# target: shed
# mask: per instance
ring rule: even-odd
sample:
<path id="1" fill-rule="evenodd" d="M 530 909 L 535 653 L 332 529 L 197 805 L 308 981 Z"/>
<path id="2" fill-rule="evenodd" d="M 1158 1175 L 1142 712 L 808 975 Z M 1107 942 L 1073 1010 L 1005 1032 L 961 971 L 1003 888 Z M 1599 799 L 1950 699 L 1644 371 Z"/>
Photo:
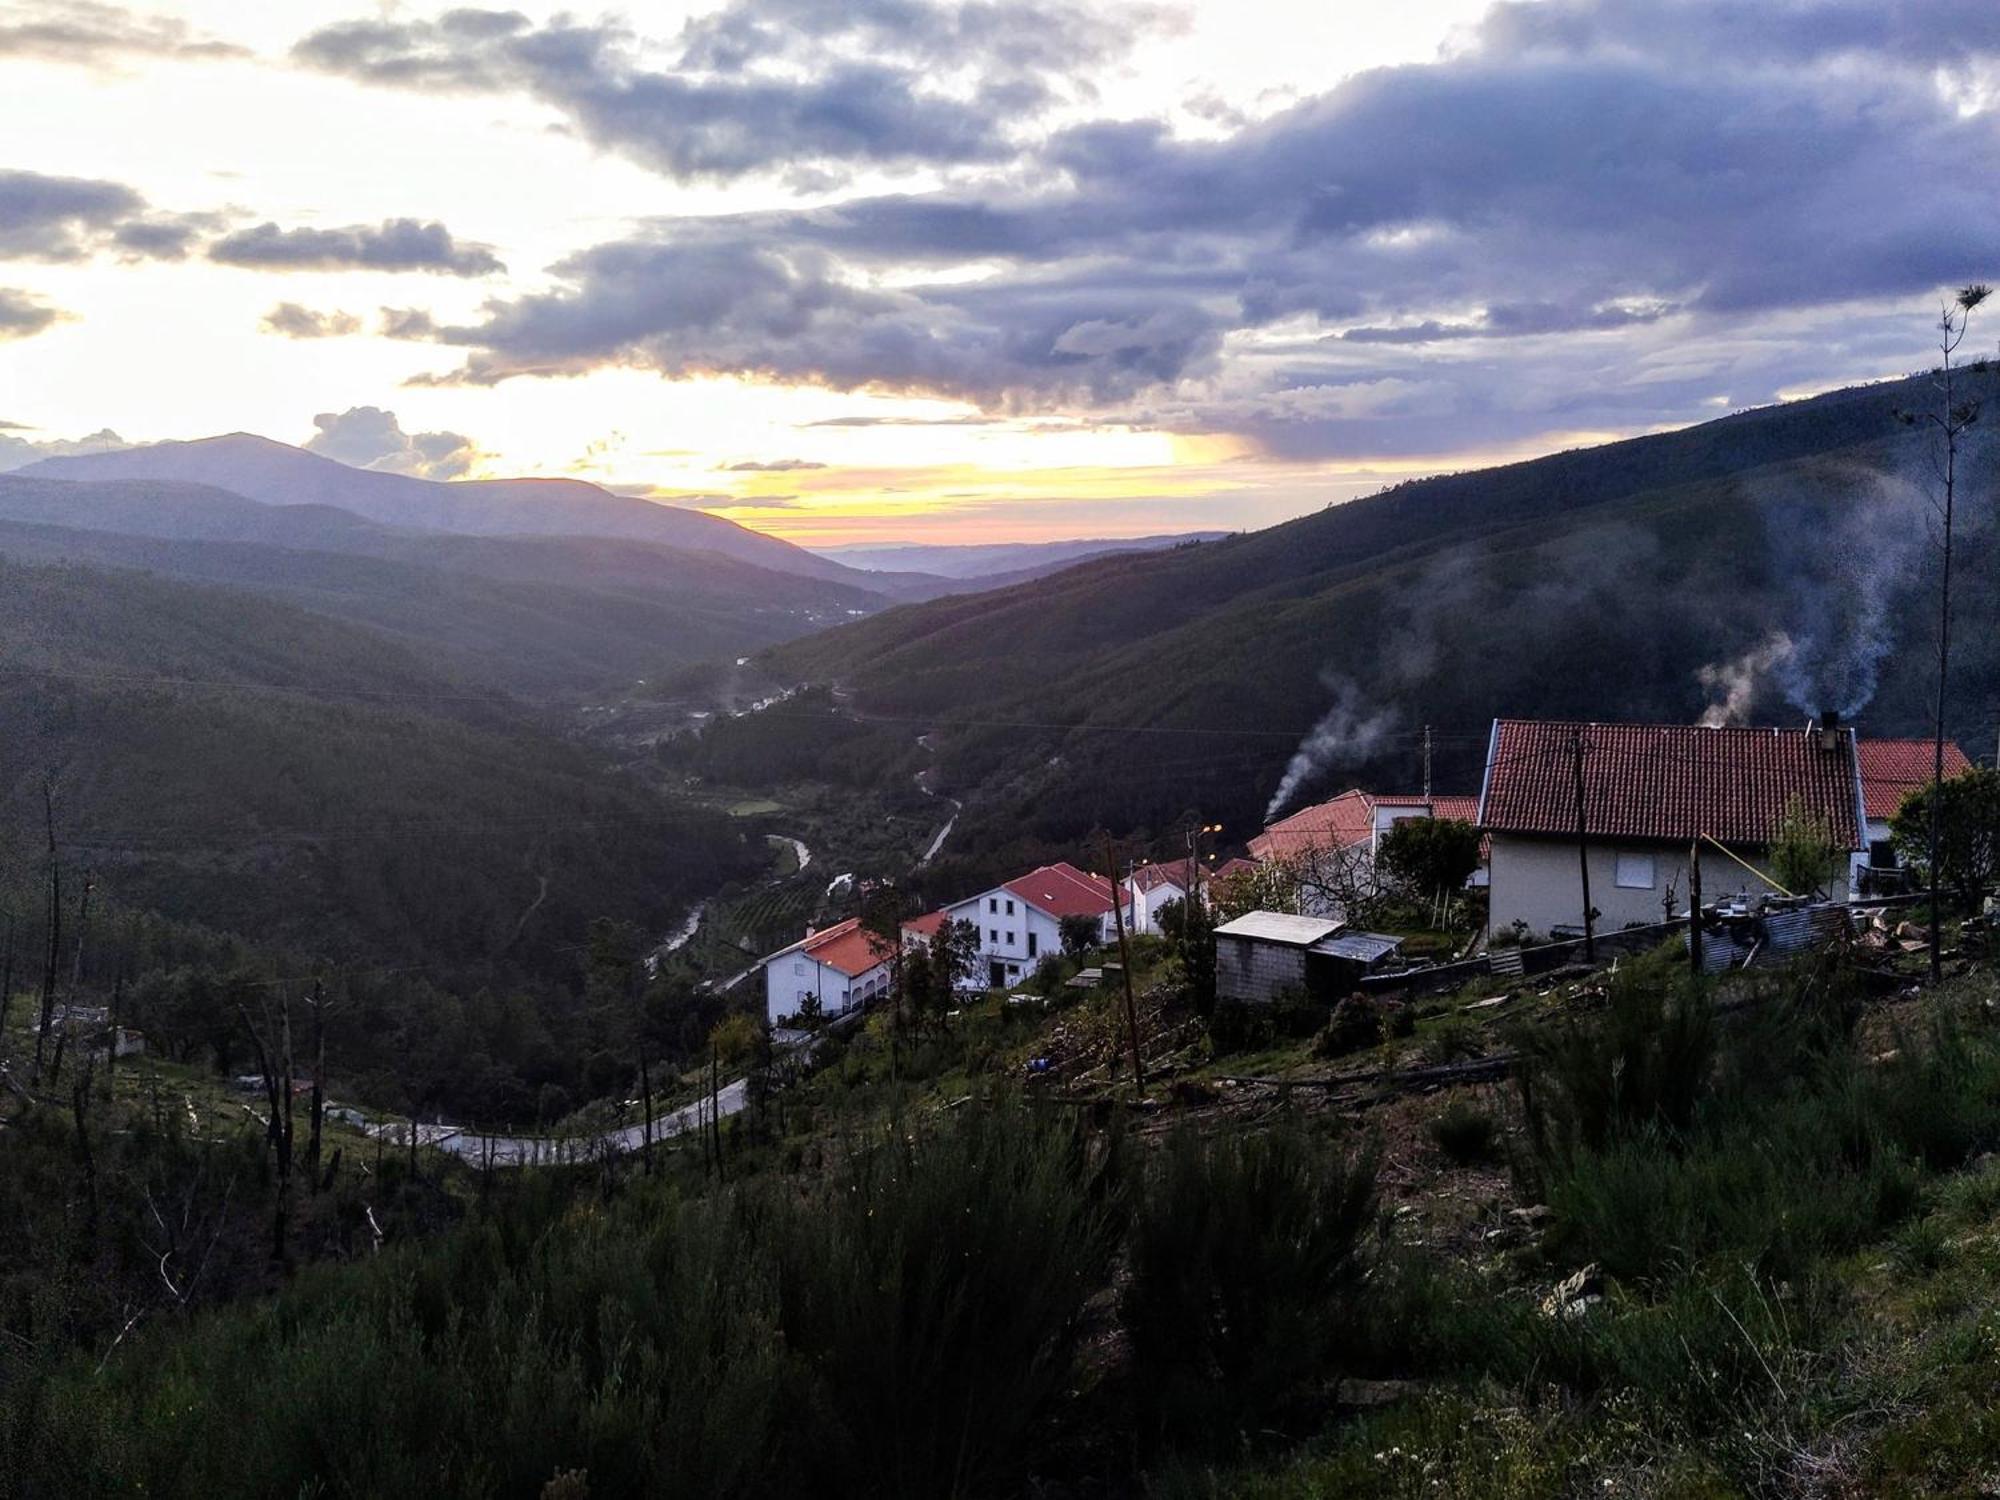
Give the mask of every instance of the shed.
<path id="1" fill-rule="evenodd" d="M 1304 917 L 1265 911 L 1252 911 L 1215 929 L 1217 998 L 1248 1003 L 1270 1003 L 1287 991 L 1308 994 L 1308 956 L 1314 945 L 1338 934 L 1343 924 L 1329 919 Z"/>

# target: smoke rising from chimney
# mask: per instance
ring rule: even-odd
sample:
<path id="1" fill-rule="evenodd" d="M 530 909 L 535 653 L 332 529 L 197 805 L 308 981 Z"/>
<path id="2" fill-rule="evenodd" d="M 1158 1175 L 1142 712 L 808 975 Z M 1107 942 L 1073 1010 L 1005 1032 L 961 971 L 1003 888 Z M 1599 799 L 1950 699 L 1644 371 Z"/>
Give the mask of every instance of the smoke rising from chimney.
<path id="1" fill-rule="evenodd" d="M 1334 694 L 1334 700 L 1293 754 L 1263 817 L 1267 823 L 1277 817 L 1309 778 L 1326 766 L 1345 760 L 1365 760 L 1379 751 L 1392 732 L 1398 717 L 1396 708 L 1369 706 L 1357 685 L 1347 677 L 1330 675 L 1321 678 Z"/>

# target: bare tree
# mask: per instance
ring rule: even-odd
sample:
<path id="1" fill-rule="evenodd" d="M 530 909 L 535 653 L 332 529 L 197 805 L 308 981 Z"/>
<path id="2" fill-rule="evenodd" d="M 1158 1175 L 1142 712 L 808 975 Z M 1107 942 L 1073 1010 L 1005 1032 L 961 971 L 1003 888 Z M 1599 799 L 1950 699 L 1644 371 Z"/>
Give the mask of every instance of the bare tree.
<path id="1" fill-rule="evenodd" d="M 61 883 L 54 815 L 55 773 L 50 771 L 44 773 L 42 785 L 46 838 L 47 925 L 36 1048 L 31 1081 L 39 1085 L 43 1072 L 47 1045 L 54 1018 L 56 976 L 60 960 L 61 916 Z"/>
<path id="2" fill-rule="evenodd" d="M 1951 635 L 1951 595 L 1957 459 L 1964 436 L 1979 419 L 1980 402 L 1960 399 L 1954 358 L 1965 337 L 1971 313 L 1990 297 L 1992 289 L 1984 284 L 1968 284 L 1941 311 L 1938 327 L 1942 364 L 1936 384 L 1939 400 L 1935 411 L 1898 413 L 1906 425 L 1929 427 L 1942 452 L 1934 458 L 1942 494 L 1937 504 L 1939 519 L 1940 572 L 1936 648 L 1933 785 L 1943 782 L 1946 706 Z M 1942 937 L 1939 878 L 1942 797 L 1933 795 L 1930 801 L 1928 851 L 1929 963 L 1933 983 L 1942 978 Z"/>
<path id="3" fill-rule="evenodd" d="M 292 1105 L 293 1059 L 289 1007 L 280 991 L 280 1015 L 275 1022 L 265 1001 L 263 1030 L 253 1021 L 246 1007 L 239 1005 L 239 1012 L 255 1051 L 270 1113 L 266 1125 L 266 1139 L 273 1150 L 276 1184 L 273 1220 L 273 1260 L 282 1263 L 286 1260 L 293 1157 L 293 1114 Z"/>

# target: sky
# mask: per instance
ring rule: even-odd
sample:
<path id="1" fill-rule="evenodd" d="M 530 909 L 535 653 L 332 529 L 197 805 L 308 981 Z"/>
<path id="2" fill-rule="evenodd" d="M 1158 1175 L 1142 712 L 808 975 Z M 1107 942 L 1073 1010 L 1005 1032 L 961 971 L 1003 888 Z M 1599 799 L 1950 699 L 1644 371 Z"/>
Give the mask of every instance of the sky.
<path id="1" fill-rule="evenodd" d="M 813 544 L 1030 540 L 1262 526 L 1405 479 L 1623 437 L 1921 367 L 1942 292 L 2000 268 L 2000 7 L 1987 0 L 1450 0 L 1073 4 L 1058 0 L 733 0 L 607 10 L 205 0 L 130 9 L 83 0 L 0 2 L 0 466 L 85 447 L 250 430 L 358 464 L 441 478 L 569 474 Z"/>

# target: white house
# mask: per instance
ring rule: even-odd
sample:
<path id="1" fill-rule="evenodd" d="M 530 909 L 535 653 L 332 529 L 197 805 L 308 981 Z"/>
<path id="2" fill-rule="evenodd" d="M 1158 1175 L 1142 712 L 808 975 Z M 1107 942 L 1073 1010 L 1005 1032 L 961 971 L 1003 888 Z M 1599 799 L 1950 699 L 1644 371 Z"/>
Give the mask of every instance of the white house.
<path id="1" fill-rule="evenodd" d="M 1044 956 L 1061 952 L 1061 923 L 1065 917 L 1081 916 L 1093 919 L 1099 942 L 1115 936 L 1113 882 L 1061 862 L 1044 866 L 990 890 L 942 909 L 941 918 L 971 922 L 979 929 L 981 970 L 972 982 L 994 988 L 1012 987 L 1032 973 Z M 914 923 L 905 927 L 906 939 Z"/>
<path id="2" fill-rule="evenodd" d="M 816 998 L 824 1017 L 838 1016 L 887 992 L 891 979 L 891 957 L 874 934 L 863 930 L 858 919 L 851 919 L 816 932 L 811 931 L 799 942 L 768 957 L 763 964 L 767 1017 L 773 1026 L 795 1018 L 808 1001 Z"/>
<path id="3" fill-rule="evenodd" d="M 1124 881 L 1132 933 L 1155 933 L 1159 931 L 1158 913 L 1171 902 L 1185 901 L 1188 893 L 1188 864 L 1182 860 L 1135 866 Z M 1194 878 L 1197 887 L 1204 883 L 1205 872 L 1196 865 Z"/>
<path id="4" fill-rule="evenodd" d="M 1855 854 L 1851 883 L 1857 894 L 1890 894 L 1905 888 L 1908 873 L 1902 869 L 1892 838 L 1892 822 L 1907 795 L 1931 783 L 1934 769 L 1934 741 L 1927 739 L 1860 739 L 1857 744 L 1866 827 L 1865 848 Z M 1970 761 L 1956 744 L 1947 741 L 1944 747 L 1944 773 L 1946 780 L 1973 769 Z"/>
<path id="5" fill-rule="evenodd" d="M 1492 729 L 1478 821 L 1490 841 L 1490 930 L 1499 934 L 1518 922 L 1535 934 L 1570 934 L 1583 928 L 1583 871 L 1587 861 L 1590 903 L 1598 933 L 1667 920 L 1687 910 L 1692 852 L 1699 845 L 1704 900 L 1770 889 L 1768 849 L 1795 806 L 1823 825 L 1841 850 L 1863 850 L 1865 821 L 1853 732 L 1827 724 L 1786 729 L 1496 720 Z M 1846 899 L 1849 863 L 1828 882 L 1832 900 Z"/>

